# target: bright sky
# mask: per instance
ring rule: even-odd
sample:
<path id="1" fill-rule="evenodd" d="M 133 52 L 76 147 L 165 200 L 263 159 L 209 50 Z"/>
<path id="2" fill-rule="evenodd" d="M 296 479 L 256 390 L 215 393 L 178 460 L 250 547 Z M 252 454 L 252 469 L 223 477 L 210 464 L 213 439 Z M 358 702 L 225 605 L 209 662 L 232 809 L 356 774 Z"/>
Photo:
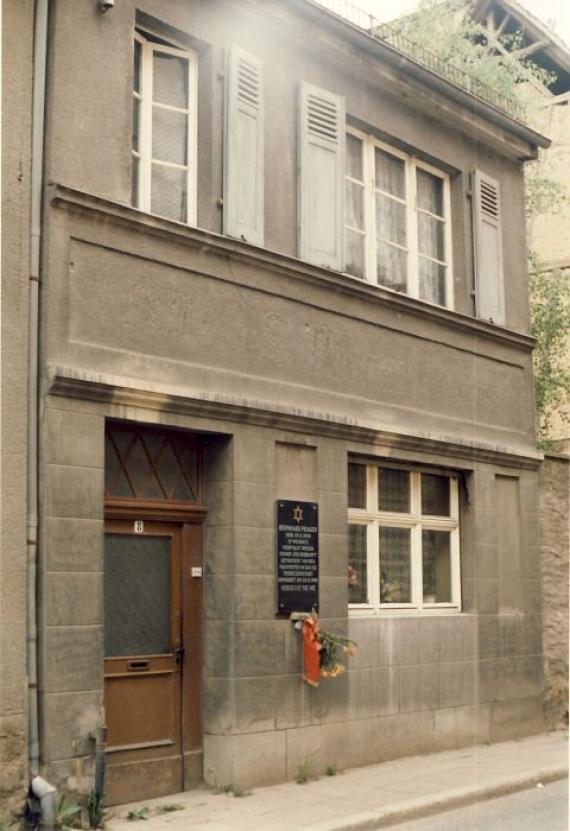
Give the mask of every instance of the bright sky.
<path id="1" fill-rule="evenodd" d="M 519 4 L 525 8 L 536 17 L 553 28 L 556 33 L 570 46 L 570 0 L 518 0 Z M 385 22 L 402 15 L 412 12 L 417 8 L 419 0 L 352 0 L 353 4 L 375 15 L 380 21 Z"/>

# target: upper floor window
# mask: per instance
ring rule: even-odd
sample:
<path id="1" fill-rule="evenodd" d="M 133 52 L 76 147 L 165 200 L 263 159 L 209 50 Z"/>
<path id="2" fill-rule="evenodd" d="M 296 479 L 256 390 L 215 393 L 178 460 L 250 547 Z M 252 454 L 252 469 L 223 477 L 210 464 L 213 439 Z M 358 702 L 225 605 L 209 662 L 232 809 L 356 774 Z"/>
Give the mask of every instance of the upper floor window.
<path id="1" fill-rule="evenodd" d="M 368 613 L 391 609 L 422 611 L 460 609 L 459 511 L 458 480 L 453 476 L 374 465 L 350 463 L 348 467 L 348 593 L 351 610 Z"/>
<path id="2" fill-rule="evenodd" d="M 197 167 L 196 161 L 197 107 L 197 59 L 193 52 L 173 47 L 152 36 L 136 32 L 134 45 L 132 169 L 132 204 L 142 210 L 190 224 L 196 224 Z"/>
<path id="3" fill-rule="evenodd" d="M 345 200 L 345 243 L 346 271 L 357 277 L 436 304 L 452 307 L 452 288 L 449 178 L 446 174 L 419 160 L 352 128 L 346 134 Z"/>

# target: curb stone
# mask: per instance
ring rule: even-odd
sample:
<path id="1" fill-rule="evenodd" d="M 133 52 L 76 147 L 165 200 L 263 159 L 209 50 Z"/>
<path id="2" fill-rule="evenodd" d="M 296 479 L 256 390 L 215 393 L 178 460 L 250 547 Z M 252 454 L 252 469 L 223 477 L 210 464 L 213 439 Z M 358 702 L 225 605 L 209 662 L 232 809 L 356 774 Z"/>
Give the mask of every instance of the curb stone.
<path id="1" fill-rule="evenodd" d="M 311 826 L 307 831 L 371 831 L 415 819 L 441 813 L 481 801 L 499 797 L 534 787 L 539 783 L 547 784 L 566 778 L 569 774 L 566 766 L 548 768 L 531 775 L 526 774 L 495 785 L 476 786 L 468 788 L 459 788 L 443 792 L 434 797 L 422 797 L 397 803 L 388 808 L 360 814 L 348 820 L 336 821 L 329 821 Z"/>

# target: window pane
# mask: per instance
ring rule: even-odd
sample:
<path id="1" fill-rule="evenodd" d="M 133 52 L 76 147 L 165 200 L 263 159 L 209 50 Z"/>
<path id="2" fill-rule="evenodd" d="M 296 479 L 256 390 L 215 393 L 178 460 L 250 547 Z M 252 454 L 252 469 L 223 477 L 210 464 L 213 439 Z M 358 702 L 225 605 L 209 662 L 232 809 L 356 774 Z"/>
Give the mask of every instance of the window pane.
<path id="1" fill-rule="evenodd" d="M 379 468 L 378 473 L 378 507 L 380 511 L 410 512 L 410 472 Z"/>
<path id="2" fill-rule="evenodd" d="M 423 170 L 417 168 L 417 201 L 418 207 L 443 217 L 443 189 L 444 183 L 442 179 Z"/>
<path id="3" fill-rule="evenodd" d="M 157 164 L 152 164 L 151 209 L 152 213 L 184 222 L 186 218 L 187 180 L 187 171 L 179 169 L 165 167 Z"/>
<path id="4" fill-rule="evenodd" d="M 120 534 L 109 534 L 105 536 L 104 557 L 104 637 L 106 657 L 166 654 L 170 652 L 170 598 L 171 594 L 170 557 L 170 539 L 165 537 L 148 537 Z"/>
<path id="5" fill-rule="evenodd" d="M 186 59 L 155 51 L 153 57 L 153 100 L 162 103 L 182 108 L 188 108 L 188 63 Z"/>
<path id="6" fill-rule="evenodd" d="M 187 136 L 188 118 L 185 113 L 176 112 L 153 106 L 152 141 L 152 155 L 154 159 L 182 165 L 187 165 Z"/>
<path id="7" fill-rule="evenodd" d="M 367 469 L 365 465 L 355 464 L 348 464 L 348 508 L 366 508 L 366 473 Z"/>
<path id="8" fill-rule="evenodd" d="M 134 43 L 133 70 L 133 87 L 136 92 L 140 92 L 140 77 L 141 55 L 141 44 L 135 40 Z"/>
<path id="9" fill-rule="evenodd" d="M 451 602 L 450 534 L 444 531 L 424 530 L 422 534 L 423 589 L 423 603 Z"/>
<path id="10" fill-rule="evenodd" d="M 444 306 L 446 302 L 445 279 L 446 281 L 446 267 L 424 257 L 419 256 L 419 294 L 421 299 Z"/>
<path id="11" fill-rule="evenodd" d="M 360 278 L 364 278 L 364 245 L 365 239 L 364 235 L 346 229 L 346 272 Z"/>
<path id="12" fill-rule="evenodd" d="M 386 196 L 376 193 L 376 231 L 377 237 L 402 245 L 406 245 L 406 209 L 404 205 Z"/>
<path id="13" fill-rule="evenodd" d="M 363 201 L 364 191 L 363 187 L 350 181 L 346 181 L 346 224 L 351 227 L 363 230 L 364 224 Z"/>
<path id="14" fill-rule="evenodd" d="M 352 178 L 362 181 L 363 177 L 362 145 L 362 141 L 351 134 L 347 134 L 346 139 L 346 174 Z"/>
<path id="15" fill-rule="evenodd" d="M 410 602 L 411 598 L 410 579 L 410 529 L 379 527 L 380 574 L 380 599 L 382 603 L 401 603 Z"/>
<path id="16" fill-rule="evenodd" d="M 138 158 L 133 156 L 132 161 L 132 171 L 131 194 L 131 201 L 133 206 L 138 208 L 139 204 L 139 170 L 140 162 Z"/>
<path id="17" fill-rule="evenodd" d="M 132 130 L 132 147 L 134 151 L 139 151 L 140 118 L 140 100 L 133 96 Z"/>
<path id="18" fill-rule="evenodd" d="M 401 198 L 405 198 L 405 164 L 403 160 L 377 148 L 375 150 L 375 166 L 376 186 L 386 192 Z"/>
<path id="19" fill-rule="evenodd" d="M 377 242 L 377 280 L 378 284 L 403 292 L 407 291 L 407 252 L 390 245 L 387 243 Z"/>
<path id="20" fill-rule="evenodd" d="M 422 474 L 421 479 L 422 503 L 422 515 L 435 515 L 450 516 L 450 481 L 449 477 L 427 474 Z"/>
<path id="21" fill-rule="evenodd" d="M 349 525 L 348 532 L 348 603 L 368 603 L 367 586 L 367 530 L 366 526 L 358 525 Z"/>
<path id="22" fill-rule="evenodd" d="M 444 231 L 445 227 L 443 222 L 424 213 L 418 212 L 418 246 L 420 254 L 424 254 L 434 259 L 445 261 L 445 254 Z"/>

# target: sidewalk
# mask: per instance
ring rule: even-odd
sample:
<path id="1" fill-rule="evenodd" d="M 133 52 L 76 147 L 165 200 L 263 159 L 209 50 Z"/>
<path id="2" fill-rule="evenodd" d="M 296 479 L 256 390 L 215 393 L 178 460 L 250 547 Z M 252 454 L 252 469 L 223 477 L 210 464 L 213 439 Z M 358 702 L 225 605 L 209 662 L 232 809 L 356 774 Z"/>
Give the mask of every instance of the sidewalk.
<path id="1" fill-rule="evenodd" d="M 254 790 L 250 796 L 236 799 L 231 793 L 215 794 L 211 790 L 201 789 L 112 809 L 112 817 L 106 824 L 107 831 L 133 831 L 138 826 L 127 818 L 128 810 L 148 806 L 148 819 L 137 831 L 296 831 L 365 831 L 406 819 L 429 814 L 562 778 L 567 775 L 568 755 L 568 736 L 565 730 L 498 744 L 477 746 L 425 756 L 411 757 L 351 770 L 301 785 L 290 783 Z M 160 814 L 160 805 L 184 807 Z"/>

